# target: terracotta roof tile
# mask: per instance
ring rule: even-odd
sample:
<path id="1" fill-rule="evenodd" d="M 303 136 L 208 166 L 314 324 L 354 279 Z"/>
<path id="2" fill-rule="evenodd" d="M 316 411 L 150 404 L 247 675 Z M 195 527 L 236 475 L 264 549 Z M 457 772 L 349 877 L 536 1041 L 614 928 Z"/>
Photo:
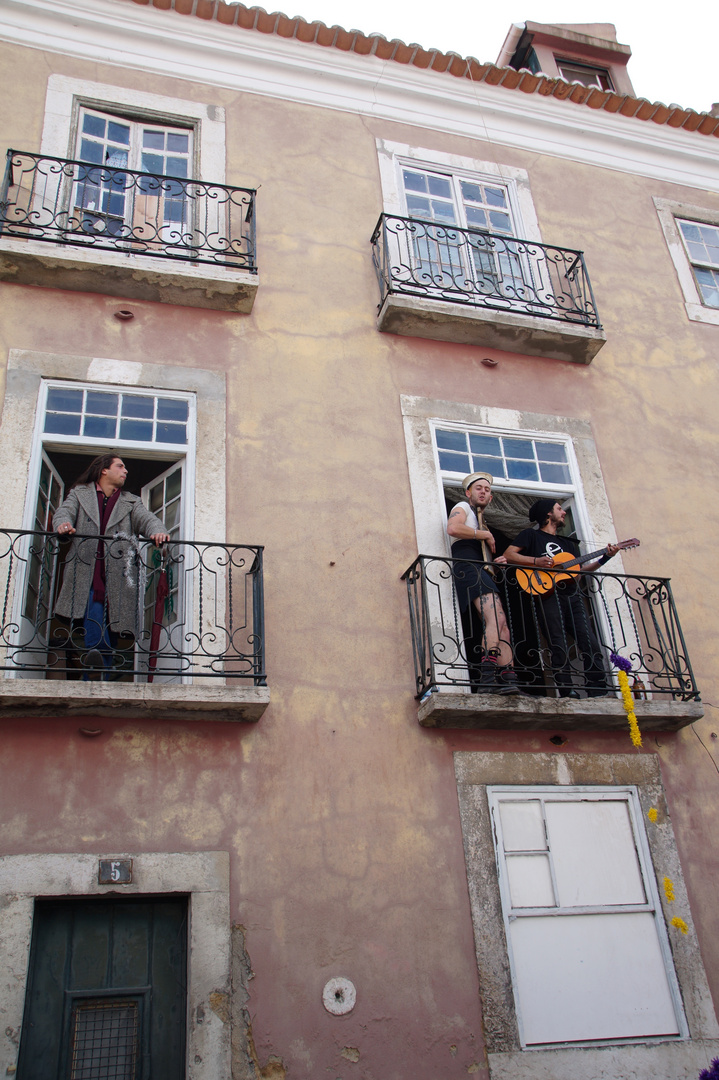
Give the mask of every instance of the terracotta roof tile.
<path id="1" fill-rule="evenodd" d="M 229 4 L 222 0 L 127 0 L 139 6 L 151 6 L 159 10 L 173 9 L 179 13 L 280 37 L 364 56 L 370 55 L 384 61 L 399 63 L 450 75 L 529 94 L 535 93 L 568 101 L 573 105 L 604 111 L 687 131 L 719 137 L 719 117 L 657 102 L 651 103 L 644 99 L 569 83 L 562 79 L 508 68 L 501 69 L 490 63 L 481 64 L 472 57 L 464 58 L 454 52 L 444 53 L 415 44 L 406 44 L 398 39 L 390 40 L 379 34 L 366 35 L 359 31 L 348 31 L 338 26 L 328 27 L 320 21 L 308 22 L 300 16 L 292 18 L 280 12 L 269 13 L 261 7 L 250 7 L 242 3 Z"/>

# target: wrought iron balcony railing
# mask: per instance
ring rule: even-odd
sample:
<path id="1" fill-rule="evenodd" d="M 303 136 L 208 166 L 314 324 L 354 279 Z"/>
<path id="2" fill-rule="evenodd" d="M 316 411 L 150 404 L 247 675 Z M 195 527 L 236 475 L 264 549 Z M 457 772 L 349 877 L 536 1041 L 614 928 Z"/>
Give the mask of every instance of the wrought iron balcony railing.
<path id="1" fill-rule="evenodd" d="M 512 658 L 520 690 L 529 695 L 602 696 L 617 689 L 609 653 L 618 653 L 631 662 L 634 697 L 642 699 L 664 694 L 685 701 L 699 697 L 668 579 L 629 575 L 580 572 L 556 590 L 561 614 L 551 631 L 543 607 L 548 600 L 530 595 L 520 588 L 513 567 L 492 565 L 497 592 L 484 602 L 502 608 L 508 626 Z M 402 576 L 407 586 L 418 698 L 439 687 L 467 688 L 480 692 L 481 664 L 485 649 L 484 624 L 472 602 L 461 612 L 456 582 L 471 585 L 486 564 L 420 555 Z"/>
<path id="2" fill-rule="evenodd" d="M 58 244 L 215 265 L 257 273 L 254 223 L 255 191 L 196 180 L 142 172 L 9 150 L 0 201 L 0 235 L 17 239 L 39 240 Z"/>
<path id="3" fill-rule="evenodd" d="M 184 682 L 201 677 L 248 680 L 255 686 L 265 686 L 262 547 L 209 542 L 173 540 L 160 549 L 145 541 L 124 535 L 101 537 L 76 534 L 69 540 L 54 533 L 0 530 L 0 594 L 2 598 L 2 622 L 0 626 L 0 670 L 29 678 L 89 679 L 143 682 Z M 103 558 L 99 542 L 103 543 L 108 596 L 100 614 L 86 609 L 97 557 Z"/>
<path id="4" fill-rule="evenodd" d="M 390 294 L 421 297 L 523 315 L 562 321 L 597 329 L 601 327 L 582 252 L 457 226 L 382 214 L 372 236 L 373 257 L 381 292 L 380 308 Z"/>

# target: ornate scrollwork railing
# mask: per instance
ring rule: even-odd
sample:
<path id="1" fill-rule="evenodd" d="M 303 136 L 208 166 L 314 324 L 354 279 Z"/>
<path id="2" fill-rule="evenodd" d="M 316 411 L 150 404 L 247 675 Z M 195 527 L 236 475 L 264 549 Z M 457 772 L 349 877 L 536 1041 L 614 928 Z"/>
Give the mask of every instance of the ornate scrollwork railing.
<path id="1" fill-rule="evenodd" d="M 196 180 L 142 172 L 9 150 L 0 201 L 0 235 L 8 238 L 32 240 L 221 266 L 256 272 L 255 223 L 255 191 Z"/>
<path id="2" fill-rule="evenodd" d="M 580 572 L 558 589 L 560 613 L 551 636 L 542 598 L 532 597 L 520 588 L 513 567 L 492 566 L 497 591 L 491 595 L 491 603 L 501 607 L 507 623 L 514 666 L 520 689 L 528 694 L 552 696 L 572 691 L 577 695 L 601 696 L 616 689 L 609 653 L 619 653 L 633 665 L 630 680 L 636 698 L 666 695 L 686 701 L 699 697 L 668 579 L 615 574 Z M 459 597 L 464 587 L 477 583 L 479 571 L 490 564 L 419 555 L 403 576 L 408 594 L 417 697 L 438 686 L 479 688 L 486 643 L 484 624 L 472 602 L 462 612 Z"/>
<path id="3" fill-rule="evenodd" d="M 69 539 L 55 533 L 0 530 L 0 600 L 3 608 L 0 629 L 0 670 L 35 678 L 119 680 L 145 682 L 177 682 L 203 677 L 250 680 L 254 685 L 265 685 L 262 547 L 209 542 L 173 540 L 159 549 L 147 541 L 123 535 L 101 537 L 76 534 Z M 98 560 L 103 560 L 107 596 L 100 608 L 88 609 L 89 592 Z"/>
<path id="4" fill-rule="evenodd" d="M 382 214 L 372 236 L 373 257 L 381 292 L 380 308 L 389 294 L 408 295 L 566 322 L 599 329 L 600 323 L 582 252 L 473 229 L 397 216 Z"/>

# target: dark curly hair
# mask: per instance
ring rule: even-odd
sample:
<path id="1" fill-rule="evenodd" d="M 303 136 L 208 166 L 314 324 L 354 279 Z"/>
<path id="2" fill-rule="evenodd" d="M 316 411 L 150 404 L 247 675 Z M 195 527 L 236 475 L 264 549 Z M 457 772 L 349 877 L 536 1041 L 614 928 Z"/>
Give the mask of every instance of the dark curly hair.
<path id="1" fill-rule="evenodd" d="M 122 461 L 122 456 L 118 453 L 112 452 L 97 456 L 77 479 L 72 483 L 72 488 L 90 483 L 97 483 L 99 480 L 104 470 L 110 468 L 114 460 L 118 459 Z"/>

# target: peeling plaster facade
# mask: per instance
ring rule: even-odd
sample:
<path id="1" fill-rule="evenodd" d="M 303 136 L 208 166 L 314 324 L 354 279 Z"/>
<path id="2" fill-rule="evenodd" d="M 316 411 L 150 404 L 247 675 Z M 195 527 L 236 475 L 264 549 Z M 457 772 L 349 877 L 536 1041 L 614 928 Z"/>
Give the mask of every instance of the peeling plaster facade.
<path id="1" fill-rule="evenodd" d="M 609 703 L 587 727 L 567 704 L 537 725 L 424 726 L 436 703 L 417 703 L 406 592 L 400 577 L 418 553 L 445 554 L 440 485 L 432 454 L 429 420 L 565 434 L 571 442 L 583 485 L 582 518 L 598 543 L 635 534 L 643 545 L 623 562 L 628 571 L 670 577 L 693 668 L 705 703 L 719 701 L 713 596 L 706 569 L 719 523 L 707 479 L 716 474 L 719 325 L 691 289 L 689 264 L 677 276 L 677 236 L 664 237 L 672 206 L 689 207 L 709 224 L 719 221 L 719 176 L 715 138 L 524 96 L 521 92 L 421 71 L 122 0 L 10 0 L 0 50 L 13 91 L 0 97 L 6 146 L 72 157 L 72 95 L 131 116 L 137 109 L 199 123 L 202 178 L 257 189 L 258 275 L 205 274 L 144 264 L 128 271 L 132 256 L 63 257 L 0 238 L 0 308 L 2 527 L 16 529 L 26 520 L 38 386 L 43 378 L 194 393 L 199 405 L 192 491 L 196 538 L 263 545 L 268 687 L 193 686 L 125 686 L 3 679 L 0 700 L 4 970 L 0 1001 L 0 1073 L 16 1067 L 35 896 L 96 897 L 98 859 L 132 857 L 138 874 L 126 895 L 179 893 L 191 897 L 187 1077 L 223 1080 L 427 1080 L 560 1078 L 693 1080 L 719 1051 L 719 912 L 716 905 L 718 772 L 715 707 L 688 702 L 681 730 L 652 730 L 637 755 Z M 673 879 L 687 936 L 668 933 L 690 1037 L 620 1045 L 522 1050 L 517 1035 L 484 791 L 492 785 L 633 785 L 643 806 L 662 810 L 648 844 L 655 873 Z M 381 332 L 370 238 L 381 211 L 398 212 L 387 187 L 387 146 L 415 147 L 417 161 L 479 162 L 516 185 L 532 239 L 584 251 L 606 338 L 586 364 L 444 337 Z M 323 1006 L 323 987 L 339 977 L 357 988 L 353 1010 L 335 1016 Z"/>

